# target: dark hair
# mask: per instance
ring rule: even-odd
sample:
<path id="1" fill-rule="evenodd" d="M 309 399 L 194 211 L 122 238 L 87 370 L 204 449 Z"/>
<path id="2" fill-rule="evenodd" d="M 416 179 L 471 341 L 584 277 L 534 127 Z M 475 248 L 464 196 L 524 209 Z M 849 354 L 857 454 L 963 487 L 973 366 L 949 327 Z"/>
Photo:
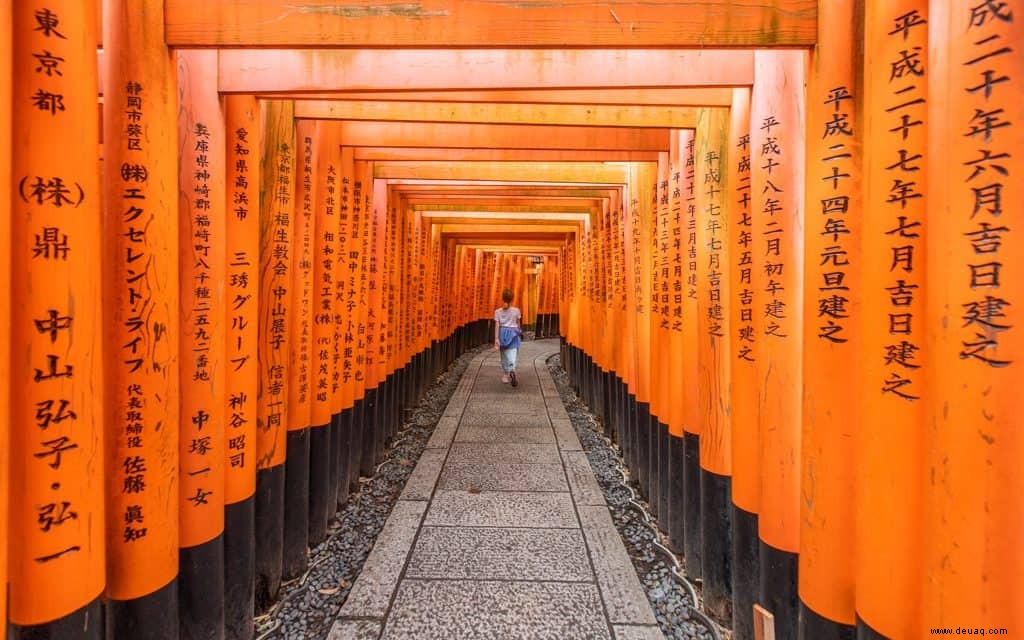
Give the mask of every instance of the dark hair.
<path id="1" fill-rule="evenodd" d="M 507 303 L 511 303 L 514 297 L 514 292 L 509 288 L 505 288 L 502 293 L 502 298 L 503 302 Z"/>

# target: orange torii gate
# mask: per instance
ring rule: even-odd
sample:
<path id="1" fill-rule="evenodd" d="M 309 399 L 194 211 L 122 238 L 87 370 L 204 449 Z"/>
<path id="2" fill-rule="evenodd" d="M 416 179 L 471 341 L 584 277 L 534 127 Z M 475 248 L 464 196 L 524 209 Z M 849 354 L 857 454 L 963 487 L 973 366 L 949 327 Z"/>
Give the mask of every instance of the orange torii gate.
<path id="1" fill-rule="evenodd" d="M 668 2 L 520 6 L 434 1 L 408 8 L 327 2 L 145 0 L 74 3 L 9 2 L 0 17 L 0 67 L 13 70 L 0 81 L 0 222 L 11 226 L 11 285 L 12 333 L 0 354 L 11 383 L 10 480 L 0 499 L 0 534 L 9 542 L 12 633 L 106 637 L 252 636 L 251 612 L 272 602 L 282 577 L 302 570 L 305 548 L 360 474 L 370 471 L 427 372 L 483 340 L 496 282 L 527 282 L 525 254 L 557 255 L 558 314 L 567 369 L 621 446 L 664 530 L 704 584 L 707 609 L 749 637 L 754 603 L 770 611 L 780 637 L 902 637 L 933 626 L 1023 627 L 1019 577 L 1024 571 L 1018 398 L 1014 213 L 1021 96 L 1020 17 L 1013 2 L 775 0 L 761 3 Z M 552 188 L 550 221 L 523 223 L 529 182 Z M 429 318 L 430 338 L 406 332 L 412 307 Z M 217 300 L 230 314 L 206 325 L 206 300 Z M 99 76 L 92 62 L 96 41 L 104 43 Z M 404 188 L 416 180 L 452 189 Z M 102 84 L 102 125 L 93 105 Z M 505 188 L 487 198 L 479 183 Z M 206 386 L 203 368 L 221 366 Z M 584 184 L 601 195 L 574 196 Z"/>

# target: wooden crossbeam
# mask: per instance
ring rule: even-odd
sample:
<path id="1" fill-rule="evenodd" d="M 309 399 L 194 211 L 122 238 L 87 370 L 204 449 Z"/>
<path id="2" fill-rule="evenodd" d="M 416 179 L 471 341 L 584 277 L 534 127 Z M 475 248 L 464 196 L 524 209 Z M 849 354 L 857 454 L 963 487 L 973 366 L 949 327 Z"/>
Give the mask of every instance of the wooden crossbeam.
<path id="1" fill-rule="evenodd" d="M 297 94 L 289 93 L 257 92 L 258 97 L 284 99 L 298 98 L 342 101 L 346 100 L 392 102 L 408 102 L 525 103 L 579 105 L 587 104 L 602 105 L 670 106 L 731 106 L 733 88 L 707 87 L 659 87 L 652 88 L 562 89 L 494 89 L 472 90 L 406 91 L 330 91 Z"/>
<path id="2" fill-rule="evenodd" d="M 499 161 L 574 162 L 656 162 L 658 158 L 658 151 L 574 150 L 466 149 L 430 148 L 417 147 L 409 148 L 387 147 L 356 147 L 354 151 L 354 159 L 378 161 L 386 160 L 401 161 L 406 160 L 429 161 L 463 161 L 486 162 Z"/>
<path id="3" fill-rule="evenodd" d="M 695 107 L 639 106 L 556 105 L 533 103 L 512 103 L 500 104 L 437 102 L 400 102 L 297 100 L 295 104 L 296 118 L 329 120 L 455 123 L 545 124 L 549 125 L 688 129 L 696 127 L 699 109 Z"/>
<path id="4" fill-rule="evenodd" d="M 166 42 L 172 46 L 191 47 L 375 47 L 398 46 L 420 47 L 553 46 L 667 47 L 811 46 L 815 41 L 817 22 L 816 0 L 612 0 L 594 2 L 509 0 L 426 0 L 385 3 L 375 0 L 212 0 L 165 0 Z"/>
<path id="5" fill-rule="evenodd" d="M 572 88 L 591 89 L 602 87 L 723 87 L 751 85 L 753 80 L 753 53 L 745 50 L 715 50 L 695 51 L 562 49 L 550 50 L 374 50 L 226 50 L 219 53 L 219 90 L 226 93 L 311 92 L 350 90 L 384 91 Z"/>
<path id="6" fill-rule="evenodd" d="M 338 142 L 350 146 L 485 148 L 498 149 L 550 149 L 668 151 L 670 145 L 669 130 L 608 127 L 559 127 L 540 125 L 518 125 L 372 122 L 341 121 Z"/>
<path id="7" fill-rule="evenodd" d="M 466 162 L 397 162 L 379 162 L 374 164 L 374 178 L 433 180 L 484 181 L 539 183 L 626 184 L 628 177 L 629 164 L 577 163 L 496 162 L 488 163 Z"/>

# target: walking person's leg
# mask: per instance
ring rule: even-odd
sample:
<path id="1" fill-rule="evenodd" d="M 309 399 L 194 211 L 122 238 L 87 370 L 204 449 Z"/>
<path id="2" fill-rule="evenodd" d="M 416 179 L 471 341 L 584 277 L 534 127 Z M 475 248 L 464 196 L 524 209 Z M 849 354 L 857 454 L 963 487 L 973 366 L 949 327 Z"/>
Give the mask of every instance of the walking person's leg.
<path id="1" fill-rule="evenodd" d="M 502 375 L 501 379 L 504 384 L 510 382 L 510 378 L 509 373 L 510 369 L 509 360 L 509 349 L 499 349 L 500 357 L 500 364 L 502 372 Z"/>
<path id="2" fill-rule="evenodd" d="M 516 367 L 517 354 L 518 350 L 517 348 L 511 348 L 506 350 L 508 357 L 508 376 L 513 387 L 517 386 Z"/>

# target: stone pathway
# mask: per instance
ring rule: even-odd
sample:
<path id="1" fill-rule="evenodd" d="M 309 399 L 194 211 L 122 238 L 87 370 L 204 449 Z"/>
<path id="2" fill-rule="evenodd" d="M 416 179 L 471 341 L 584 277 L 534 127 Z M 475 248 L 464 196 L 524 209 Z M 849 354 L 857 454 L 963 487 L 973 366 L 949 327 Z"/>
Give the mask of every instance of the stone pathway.
<path id="1" fill-rule="evenodd" d="M 468 368 L 386 524 L 333 627 L 328 640 L 368 640 L 406 638 L 596 639 L 643 640 L 663 637 L 544 361 L 559 348 L 556 340 L 525 341 L 519 353 L 518 388 L 501 383 L 497 351 L 482 352 Z"/>

